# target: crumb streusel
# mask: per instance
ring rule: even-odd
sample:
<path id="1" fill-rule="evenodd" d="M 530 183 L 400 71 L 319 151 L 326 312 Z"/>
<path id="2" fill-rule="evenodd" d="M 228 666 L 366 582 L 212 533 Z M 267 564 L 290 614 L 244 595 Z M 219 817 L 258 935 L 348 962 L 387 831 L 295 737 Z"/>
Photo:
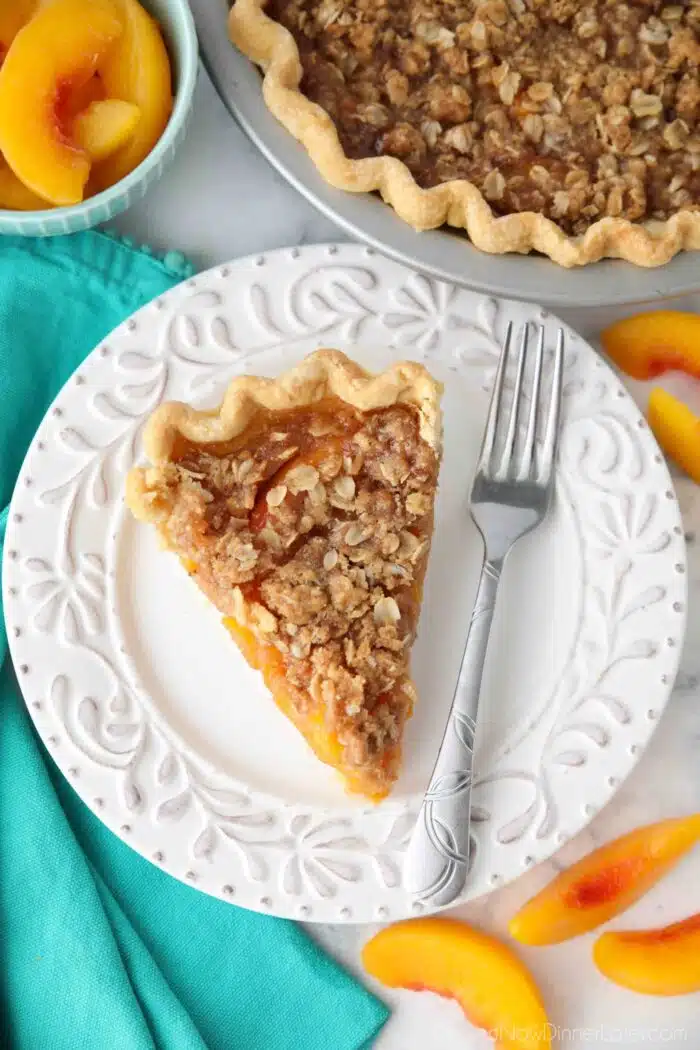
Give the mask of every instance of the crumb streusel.
<path id="1" fill-rule="evenodd" d="M 567 234 L 582 234 L 601 217 L 662 221 L 682 209 L 696 208 L 700 198 L 700 0 L 675 5 L 652 0 L 579 2 L 572 0 L 316 0 L 271 0 L 265 11 L 288 28 L 297 40 L 303 68 L 302 93 L 325 108 L 335 123 L 346 154 L 352 159 L 387 154 L 402 159 L 422 188 L 462 178 L 478 187 L 497 215 L 533 211 L 553 219 Z"/>

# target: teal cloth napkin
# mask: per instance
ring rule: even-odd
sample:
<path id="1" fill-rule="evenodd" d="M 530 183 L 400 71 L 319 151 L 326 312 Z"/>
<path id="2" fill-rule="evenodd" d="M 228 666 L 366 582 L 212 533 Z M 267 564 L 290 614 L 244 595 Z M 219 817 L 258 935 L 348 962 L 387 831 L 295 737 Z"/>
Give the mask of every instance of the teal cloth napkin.
<path id="1" fill-rule="evenodd" d="M 161 872 L 123 844 L 92 815 L 57 770 L 34 733 L 7 656 L 6 634 L 0 617 L 0 960 L 2 1047 L 7 1050 L 358 1050 L 370 1044 L 386 1019 L 386 1009 L 330 959 L 294 923 L 256 915 L 204 895 Z M 104 235 L 94 232 L 50 240 L 0 238 L 0 553 L 12 489 L 29 442 L 55 394 L 86 355 L 124 317 L 186 276 L 189 268 L 181 254 L 169 253 L 163 260 Z"/>

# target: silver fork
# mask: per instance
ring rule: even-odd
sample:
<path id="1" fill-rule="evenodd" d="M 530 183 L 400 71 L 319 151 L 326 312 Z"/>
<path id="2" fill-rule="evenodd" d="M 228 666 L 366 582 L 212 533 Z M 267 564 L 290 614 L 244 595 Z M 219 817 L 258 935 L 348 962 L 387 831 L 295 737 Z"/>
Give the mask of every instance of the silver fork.
<path id="1" fill-rule="evenodd" d="M 525 362 L 528 351 L 529 327 L 525 326 L 518 350 L 511 408 L 506 410 L 504 393 L 513 329 L 509 323 L 503 345 L 478 464 L 471 492 L 470 511 L 484 541 L 484 562 L 447 727 L 405 859 L 404 877 L 407 890 L 422 902 L 434 907 L 447 905 L 458 897 L 466 882 L 470 857 L 470 814 L 473 754 L 479 698 L 490 630 L 504 560 L 516 541 L 539 525 L 547 514 L 554 487 L 554 474 L 561 407 L 564 343 L 564 331 L 558 330 L 550 392 L 546 394 L 542 388 L 545 341 L 544 326 L 539 327 L 530 391 L 530 404 L 524 436 L 519 425 L 525 401 Z M 544 423 L 544 436 L 538 448 L 537 436 Z"/>

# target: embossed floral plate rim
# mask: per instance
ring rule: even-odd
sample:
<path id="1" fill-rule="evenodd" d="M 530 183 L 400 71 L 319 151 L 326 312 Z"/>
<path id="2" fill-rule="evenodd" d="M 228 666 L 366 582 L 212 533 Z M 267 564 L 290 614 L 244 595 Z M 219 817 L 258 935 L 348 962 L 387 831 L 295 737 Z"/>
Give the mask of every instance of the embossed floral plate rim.
<path id="1" fill-rule="evenodd" d="M 10 508 L 3 569 L 4 603 L 12 654 L 29 711 L 49 752 L 88 806 L 126 843 L 176 877 L 225 900 L 270 913 L 316 921 L 384 921 L 418 911 L 402 887 L 401 859 L 420 800 L 420 793 L 389 800 L 377 807 L 321 805 L 260 790 L 220 769 L 182 738 L 148 697 L 120 618 L 121 549 L 127 521 L 120 495 L 144 419 L 163 396 L 196 397 L 206 388 L 219 392 L 253 354 L 301 355 L 321 343 L 427 360 L 440 375 L 473 386 L 485 401 L 505 323 L 542 320 L 543 312 L 529 305 L 495 301 L 417 274 L 358 245 L 327 245 L 280 251 L 243 259 L 199 275 L 139 311 L 98 346 L 57 396 L 28 452 Z M 607 365 L 570 330 L 560 483 L 562 505 L 570 508 L 585 568 L 571 657 L 567 655 L 561 682 L 500 743 L 475 793 L 479 851 L 465 899 L 487 892 L 548 855 L 584 826 L 634 766 L 656 727 L 675 677 L 686 622 L 685 550 L 680 513 L 665 463 L 634 403 Z M 588 629 L 592 616 L 604 618 L 603 644 L 596 649 Z M 527 752 L 541 728 L 544 744 L 533 768 Z"/>

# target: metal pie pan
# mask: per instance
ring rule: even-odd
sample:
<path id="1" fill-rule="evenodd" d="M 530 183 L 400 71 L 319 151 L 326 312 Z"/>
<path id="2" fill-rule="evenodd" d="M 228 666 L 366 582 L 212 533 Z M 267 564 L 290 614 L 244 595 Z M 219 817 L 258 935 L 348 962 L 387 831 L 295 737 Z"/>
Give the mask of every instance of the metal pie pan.
<path id="1" fill-rule="evenodd" d="M 198 31 L 204 64 L 224 103 L 254 143 L 281 174 L 317 208 L 350 235 L 410 267 L 482 293 L 507 298 L 538 302 L 557 307 L 592 306 L 633 304 L 684 295 L 700 289 L 700 253 L 681 253 L 665 266 L 647 270 L 618 260 L 607 260 L 579 268 L 567 270 L 540 256 L 488 255 L 474 248 L 463 234 L 446 228 L 418 233 L 408 226 L 377 195 L 355 194 L 333 188 L 323 180 L 305 151 L 269 112 L 262 97 L 260 72 L 228 40 L 226 21 L 228 6 L 226 0 L 190 0 Z"/>

